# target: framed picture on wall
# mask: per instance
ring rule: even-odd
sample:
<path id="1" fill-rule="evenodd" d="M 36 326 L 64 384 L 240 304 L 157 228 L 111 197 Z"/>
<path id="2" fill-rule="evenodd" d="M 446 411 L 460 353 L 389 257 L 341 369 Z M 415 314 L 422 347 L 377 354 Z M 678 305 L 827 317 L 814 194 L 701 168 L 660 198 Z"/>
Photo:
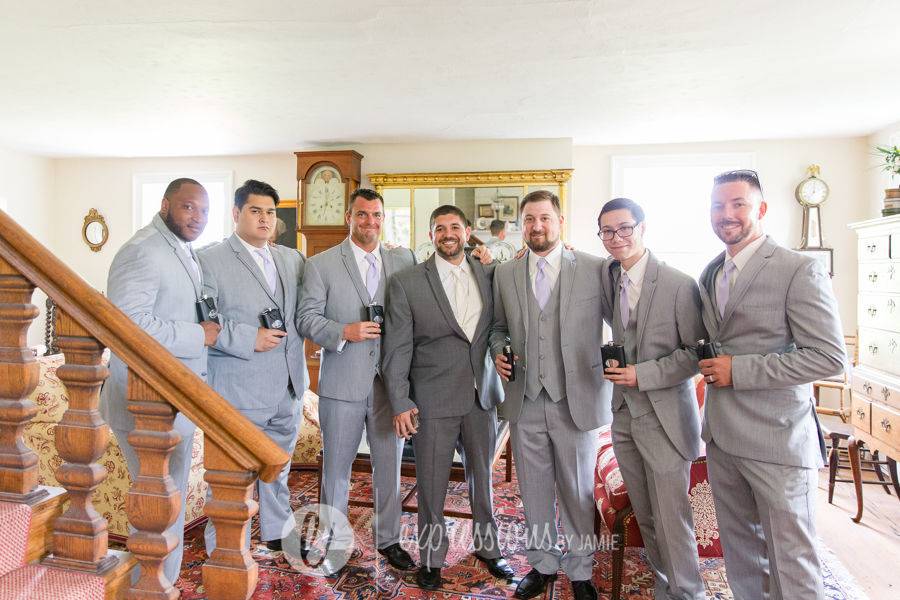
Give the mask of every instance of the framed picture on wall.
<path id="1" fill-rule="evenodd" d="M 276 230 L 277 236 L 275 243 L 295 249 L 300 249 L 300 240 L 297 231 L 297 200 L 291 199 L 282 199 L 276 208 Z"/>
<path id="2" fill-rule="evenodd" d="M 519 198 L 516 196 L 498 196 L 497 200 L 502 206 L 499 216 L 500 220 L 511 222 L 516 222 L 518 218 L 518 212 Z"/>
<path id="3" fill-rule="evenodd" d="M 493 207 L 489 204 L 481 204 L 477 206 L 478 210 L 478 217 L 491 218 L 494 216 L 494 212 Z"/>
<path id="4" fill-rule="evenodd" d="M 812 256 L 821 262 L 829 274 L 832 278 L 834 274 L 833 269 L 833 248 L 807 248 L 805 249 L 797 249 L 798 252 L 802 252 Z"/>

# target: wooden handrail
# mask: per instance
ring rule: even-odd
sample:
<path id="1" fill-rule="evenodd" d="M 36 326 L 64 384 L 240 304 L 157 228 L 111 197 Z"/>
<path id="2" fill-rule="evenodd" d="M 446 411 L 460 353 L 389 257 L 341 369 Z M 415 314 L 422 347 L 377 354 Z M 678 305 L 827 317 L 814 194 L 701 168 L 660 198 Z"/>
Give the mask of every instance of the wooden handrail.
<path id="1" fill-rule="evenodd" d="M 110 302 L 107 298 L 94 289 L 4 212 L 0 209 L 0 256 L 49 297 L 74 320 L 115 354 L 136 374 L 168 402 L 194 422 L 241 469 L 257 472 L 260 480 L 272 482 L 290 459 L 289 455 L 244 417 L 231 405 Z"/>

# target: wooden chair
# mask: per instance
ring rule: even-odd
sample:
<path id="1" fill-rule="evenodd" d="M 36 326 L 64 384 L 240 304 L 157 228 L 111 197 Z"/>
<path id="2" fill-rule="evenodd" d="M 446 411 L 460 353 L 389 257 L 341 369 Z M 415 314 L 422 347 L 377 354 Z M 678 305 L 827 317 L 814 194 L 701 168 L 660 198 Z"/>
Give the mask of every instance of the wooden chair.
<path id="1" fill-rule="evenodd" d="M 850 367 L 840 375 L 813 382 L 813 393 L 817 413 L 826 415 L 839 417 L 845 424 L 850 413 L 849 403 L 850 395 L 850 381 L 849 370 L 857 364 L 858 355 L 857 344 L 857 339 L 856 335 L 844 336 L 844 341 Z M 832 389 L 837 390 L 839 397 L 839 409 L 820 407 L 820 389 Z M 847 400 L 845 404 L 845 395 Z"/>

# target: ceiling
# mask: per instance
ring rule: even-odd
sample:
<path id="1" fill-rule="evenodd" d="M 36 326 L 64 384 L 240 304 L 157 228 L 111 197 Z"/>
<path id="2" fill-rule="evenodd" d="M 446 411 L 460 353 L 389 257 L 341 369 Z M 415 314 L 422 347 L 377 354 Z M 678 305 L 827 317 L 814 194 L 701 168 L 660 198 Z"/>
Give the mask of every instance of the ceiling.
<path id="1" fill-rule="evenodd" d="M 232 1 L 212 0 L 135 2 L 84 0 L 77 2 L 28 2 L 0 0 L 0 145 L 51 156 L 165 156 L 278 152 L 335 144 L 469 139 L 572 138 L 575 144 L 633 144 L 735 139 L 864 135 L 900 119 L 900 3 L 896 0 L 673 0 L 539 1 L 488 0 Z"/>

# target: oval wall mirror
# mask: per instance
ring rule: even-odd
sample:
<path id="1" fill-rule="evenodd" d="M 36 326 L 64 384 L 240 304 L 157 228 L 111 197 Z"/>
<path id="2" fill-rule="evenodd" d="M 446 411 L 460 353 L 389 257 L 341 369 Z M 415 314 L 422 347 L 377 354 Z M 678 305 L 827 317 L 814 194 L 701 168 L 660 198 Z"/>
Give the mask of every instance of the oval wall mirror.
<path id="1" fill-rule="evenodd" d="M 108 239 L 109 231 L 104 218 L 96 209 L 92 208 L 84 218 L 84 222 L 82 230 L 82 236 L 84 241 L 90 248 L 93 252 L 99 252 Z"/>

